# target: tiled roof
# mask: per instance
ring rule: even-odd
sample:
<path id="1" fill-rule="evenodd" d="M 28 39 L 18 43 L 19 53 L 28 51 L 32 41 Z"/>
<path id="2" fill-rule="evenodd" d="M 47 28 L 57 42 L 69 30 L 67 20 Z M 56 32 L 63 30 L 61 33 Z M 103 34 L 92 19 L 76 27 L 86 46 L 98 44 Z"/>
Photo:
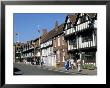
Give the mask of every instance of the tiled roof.
<path id="1" fill-rule="evenodd" d="M 48 33 L 46 33 L 42 35 L 41 38 L 41 43 L 45 42 L 48 37 Z"/>
<path id="2" fill-rule="evenodd" d="M 75 23 L 77 19 L 77 15 L 79 14 L 72 14 L 67 16 L 69 17 L 67 18 L 70 18 L 70 22 Z"/>
<path id="3" fill-rule="evenodd" d="M 96 13 L 87 13 L 87 15 L 88 15 L 90 19 L 95 17 L 96 15 Z"/>
<path id="4" fill-rule="evenodd" d="M 49 35 L 49 39 L 50 39 L 55 36 L 56 31 L 55 28 L 54 29 L 50 31 L 48 35 Z"/>
<path id="5" fill-rule="evenodd" d="M 56 36 L 57 36 L 62 33 L 63 33 L 63 31 L 64 23 L 60 25 L 59 25 L 57 30 L 56 28 L 55 35 Z"/>
<path id="6" fill-rule="evenodd" d="M 49 40 L 50 39 L 52 39 L 54 37 L 59 35 L 59 34 L 63 33 L 63 30 L 64 24 L 62 24 L 58 26 L 58 29 L 55 29 L 55 28 L 49 32 L 45 34 L 41 37 L 41 43 L 43 43 Z"/>

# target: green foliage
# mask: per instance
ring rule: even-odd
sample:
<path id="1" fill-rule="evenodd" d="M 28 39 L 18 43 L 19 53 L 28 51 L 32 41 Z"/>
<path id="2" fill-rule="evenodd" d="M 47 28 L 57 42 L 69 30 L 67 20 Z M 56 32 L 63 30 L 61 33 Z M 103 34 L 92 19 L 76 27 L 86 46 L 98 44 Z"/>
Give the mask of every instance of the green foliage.
<path id="1" fill-rule="evenodd" d="M 83 70 L 84 69 L 94 70 L 96 67 L 92 64 L 84 64 L 83 66 Z"/>

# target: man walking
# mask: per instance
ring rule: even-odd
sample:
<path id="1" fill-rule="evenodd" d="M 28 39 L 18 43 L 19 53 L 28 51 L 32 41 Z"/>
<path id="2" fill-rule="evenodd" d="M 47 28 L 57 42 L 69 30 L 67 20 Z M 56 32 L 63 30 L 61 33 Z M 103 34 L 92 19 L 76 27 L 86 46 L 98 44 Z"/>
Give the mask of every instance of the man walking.
<path id="1" fill-rule="evenodd" d="M 77 60 L 78 72 L 82 71 L 81 70 L 80 66 L 81 64 L 81 59 L 79 59 Z"/>

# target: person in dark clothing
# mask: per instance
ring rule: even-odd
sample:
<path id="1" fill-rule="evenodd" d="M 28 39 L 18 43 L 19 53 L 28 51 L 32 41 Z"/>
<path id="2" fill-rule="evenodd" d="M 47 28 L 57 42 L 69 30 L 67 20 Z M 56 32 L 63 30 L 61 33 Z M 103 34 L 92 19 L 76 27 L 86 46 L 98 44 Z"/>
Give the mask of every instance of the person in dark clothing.
<path id="1" fill-rule="evenodd" d="M 69 60 L 67 60 L 67 64 L 66 67 L 68 71 L 69 69 Z"/>

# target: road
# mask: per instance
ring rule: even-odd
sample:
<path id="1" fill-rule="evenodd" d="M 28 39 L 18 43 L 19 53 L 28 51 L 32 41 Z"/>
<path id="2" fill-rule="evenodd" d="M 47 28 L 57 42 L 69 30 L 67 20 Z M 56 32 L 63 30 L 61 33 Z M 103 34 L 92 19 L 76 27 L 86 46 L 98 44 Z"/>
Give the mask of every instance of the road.
<path id="1" fill-rule="evenodd" d="M 67 73 L 55 71 L 44 69 L 41 68 L 41 67 L 34 65 L 36 66 L 28 64 L 14 63 L 14 75 L 67 75 L 71 73 Z"/>

